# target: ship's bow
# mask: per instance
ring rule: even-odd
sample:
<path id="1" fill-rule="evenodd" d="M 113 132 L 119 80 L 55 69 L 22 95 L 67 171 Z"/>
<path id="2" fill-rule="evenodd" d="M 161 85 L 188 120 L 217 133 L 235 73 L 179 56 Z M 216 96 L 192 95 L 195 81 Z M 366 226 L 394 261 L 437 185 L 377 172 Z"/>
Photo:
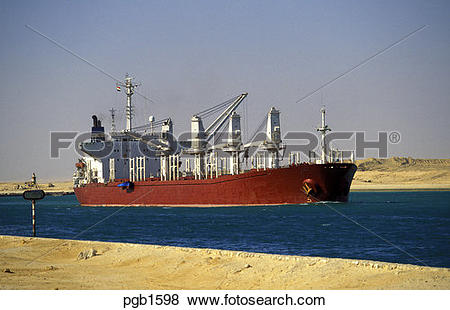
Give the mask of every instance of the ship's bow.
<path id="1" fill-rule="evenodd" d="M 302 187 L 310 202 L 325 201 L 329 201 L 344 202 L 348 201 L 350 187 L 355 173 L 357 169 L 356 165 L 351 163 L 329 163 L 325 164 L 318 164 L 310 165 L 306 170 L 303 176 Z"/>

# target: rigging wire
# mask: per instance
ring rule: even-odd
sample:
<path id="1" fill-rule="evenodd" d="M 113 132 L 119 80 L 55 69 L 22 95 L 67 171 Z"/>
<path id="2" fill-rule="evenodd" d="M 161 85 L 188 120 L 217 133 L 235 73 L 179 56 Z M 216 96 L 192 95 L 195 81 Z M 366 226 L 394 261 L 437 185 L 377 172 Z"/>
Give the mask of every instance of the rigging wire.
<path id="1" fill-rule="evenodd" d="M 393 48 L 417 33 L 427 27 L 429 25 L 423 25 L 392 43 L 386 47 L 378 51 L 374 54 L 358 63 L 334 78 L 321 85 L 321 86 L 308 93 L 301 98 L 296 101 L 296 103 L 299 103 L 310 97 L 319 91 L 324 88 L 347 75 L 362 66 L 368 63 L 375 58 Z"/>
<path id="2" fill-rule="evenodd" d="M 42 37 L 44 38 L 53 44 L 58 47 L 75 57 L 92 67 L 98 71 L 112 79 L 117 83 L 122 83 L 122 81 L 118 79 L 111 74 L 106 71 L 85 58 L 84 58 L 63 45 L 55 40 L 44 34 L 30 25 L 25 25 L 25 27 Z M 154 100 L 145 96 L 139 92 L 135 90 L 134 92 L 138 95 L 142 97 L 144 99 L 154 104 L 156 104 Z"/>
<path id="3" fill-rule="evenodd" d="M 214 106 L 204 110 L 195 114 L 196 115 L 202 118 L 206 118 L 212 115 L 231 103 L 236 100 L 239 96 L 236 96 L 224 102 L 218 104 Z"/>
<path id="4" fill-rule="evenodd" d="M 254 132 L 251 137 L 247 142 L 247 143 L 252 142 L 257 135 L 262 129 L 267 121 L 268 116 L 267 113 L 257 128 Z"/>
<path id="5" fill-rule="evenodd" d="M 210 117 L 215 115 L 223 110 L 233 101 L 228 101 L 230 102 L 225 102 L 222 104 L 218 106 L 214 109 L 212 109 L 209 111 L 205 113 L 198 115 L 197 113 L 197 116 L 202 117 L 200 118 L 206 119 Z"/>
<path id="6" fill-rule="evenodd" d="M 214 134 L 213 145 L 215 145 L 219 142 L 220 142 L 223 135 L 228 131 L 225 130 L 223 130 L 218 132 L 218 136 L 216 132 L 215 136 Z M 224 123 L 223 127 L 226 128 L 228 125 L 230 120 L 229 117 L 225 123 Z"/>

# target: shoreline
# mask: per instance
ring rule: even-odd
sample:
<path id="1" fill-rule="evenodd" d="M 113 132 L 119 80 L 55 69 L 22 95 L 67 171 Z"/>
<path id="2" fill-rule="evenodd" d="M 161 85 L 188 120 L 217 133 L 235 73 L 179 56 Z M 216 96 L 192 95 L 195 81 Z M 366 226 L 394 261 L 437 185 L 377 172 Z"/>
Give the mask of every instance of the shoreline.
<path id="1" fill-rule="evenodd" d="M 359 183 L 351 185 L 350 192 L 401 192 L 424 191 L 450 191 L 450 184 L 372 184 L 370 183 L 366 184 L 362 184 Z M 47 190 L 43 189 L 48 196 L 57 196 L 74 195 L 74 190 L 66 190 L 62 191 L 58 190 Z M 19 191 L 4 191 L 0 192 L 0 197 L 17 196 L 22 196 L 24 190 Z"/>
<path id="2" fill-rule="evenodd" d="M 74 192 L 72 191 L 57 192 L 55 191 L 44 191 L 46 195 L 47 196 L 61 196 L 70 195 L 74 195 Z M 0 193 L 0 197 L 17 196 L 21 196 L 23 195 L 23 191 L 19 192 L 8 192 Z"/>
<path id="3" fill-rule="evenodd" d="M 450 184 L 401 184 L 402 183 L 396 184 L 377 184 L 367 183 L 365 184 L 357 183 L 351 185 L 350 192 L 378 192 L 401 191 L 450 191 Z"/>
<path id="4" fill-rule="evenodd" d="M 10 236 L 0 236 L 0 261 L 2 276 L 0 280 L 0 289 L 450 289 L 450 269 L 356 259 L 348 259 L 281 255 L 209 249 L 108 242 L 86 241 Z"/>

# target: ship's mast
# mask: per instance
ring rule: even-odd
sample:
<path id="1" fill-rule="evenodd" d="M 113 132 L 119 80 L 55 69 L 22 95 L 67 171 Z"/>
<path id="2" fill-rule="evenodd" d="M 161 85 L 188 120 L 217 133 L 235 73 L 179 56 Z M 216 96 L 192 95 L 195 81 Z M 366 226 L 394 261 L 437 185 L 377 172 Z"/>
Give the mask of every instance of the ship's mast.
<path id="1" fill-rule="evenodd" d="M 134 79 L 127 74 L 125 78 L 125 83 L 118 83 L 118 90 L 120 90 L 120 86 L 125 87 L 126 91 L 127 98 L 126 115 L 127 120 L 126 127 L 126 131 L 131 131 L 132 129 L 133 108 L 132 105 L 131 98 L 134 93 L 134 88 L 138 87 L 141 84 L 133 84 L 131 79 Z"/>
<path id="2" fill-rule="evenodd" d="M 115 111 L 117 111 L 113 108 L 112 108 L 109 110 L 111 114 L 111 131 L 114 132 L 116 131 L 115 120 Z"/>
<path id="3" fill-rule="evenodd" d="M 327 131 L 331 131 L 331 130 L 326 123 L 326 119 L 325 117 L 326 111 L 324 107 L 321 110 L 321 116 L 322 114 L 321 123 L 321 127 L 317 128 L 317 131 L 321 132 L 321 163 L 323 164 L 327 163 L 327 159 L 326 152 L 327 154 L 326 145 L 326 135 Z"/>

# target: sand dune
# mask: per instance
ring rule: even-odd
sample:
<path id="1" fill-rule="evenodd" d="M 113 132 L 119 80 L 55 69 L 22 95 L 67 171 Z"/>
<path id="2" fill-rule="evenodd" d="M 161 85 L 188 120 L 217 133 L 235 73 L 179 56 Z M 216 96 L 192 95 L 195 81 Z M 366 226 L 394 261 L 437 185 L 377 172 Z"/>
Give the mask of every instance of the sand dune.
<path id="1" fill-rule="evenodd" d="M 387 159 L 376 159 L 374 158 L 357 161 L 358 170 L 356 172 L 352 186 L 352 190 L 389 190 L 396 189 L 403 190 L 450 189 L 450 159 L 414 159 L 410 157 L 394 157 Z"/>
<path id="2" fill-rule="evenodd" d="M 432 268 L 409 265 L 359 260 L 274 255 L 218 250 L 198 249 L 117 243 L 78 241 L 8 236 L 0 236 L 0 262 L 1 270 L 0 289 L 450 289 L 450 268 Z M 81 257 L 95 254 L 87 260 Z"/>

